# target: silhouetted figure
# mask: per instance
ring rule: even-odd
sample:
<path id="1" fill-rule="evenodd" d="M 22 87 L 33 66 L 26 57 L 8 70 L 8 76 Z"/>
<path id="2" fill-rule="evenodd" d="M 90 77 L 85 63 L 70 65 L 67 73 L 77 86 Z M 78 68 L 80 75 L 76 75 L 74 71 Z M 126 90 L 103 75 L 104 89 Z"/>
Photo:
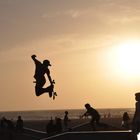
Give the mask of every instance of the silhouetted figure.
<path id="1" fill-rule="evenodd" d="M 6 118 L 5 122 L 7 123 L 6 135 L 8 136 L 9 140 L 13 140 L 14 138 L 13 139 L 14 131 L 14 124 L 12 120 L 7 120 Z"/>
<path id="2" fill-rule="evenodd" d="M 90 123 L 92 127 L 93 130 L 96 130 L 95 125 L 95 124 L 99 126 L 106 127 L 107 127 L 107 125 L 103 123 L 100 123 L 100 115 L 97 110 L 91 107 L 90 104 L 86 103 L 88 104 L 85 104 L 85 108 L 88 110 L 82 115 L 85 116 L 91 116 L 91 120 Z"/>
<path id="3" fill-rule="evenodd" d="M 55 126 L 53 122 L 52 117 L 51 119 L 46 126 L 46 131 L 48 134 L 49 135 L 53 134 L 55 131 Z"/>
<path id="4" fill-rule="evenodd" d="M 135 136 L 135 139 L 137 140 L 137 136 L 140 131 L 140 93 L 136 93 L 135 96 L 136 103 L 135 106 L 135 111 L 133 119 L 132 127 L 132 131 Z"/>
<path id="5" fill-rule="evenodd" d="M 13 120 L 8 120 L 6 121 L 7 123 L 7 128 L 11 130 L 14 130 L 14 125 Z"/>
<path id="6" fill-rule="evenodd" d="M 124 112 L 123 117 L 122 123 L 122 127 L 125 129 L 129 129 L 129 124 L 130 118 L 127 112 Z"/>
<path id="7" fill-rule="evenodd" d="M 65 129 L 69 128 L 68 127 L 68 123 L 70 122 L 70 120 L 68 116 L 68 111 L 65 111 L 64 119 L 63 120 Z"/>
<path id="8" fill-rule="evenodd" d="M 8 126 L 7 121 L 8 120 L 4 117 L 2 117 L 0 121 L 0 135 L 2 136 L 6 133 L 7 129 L 7 124 Z"/>
<path id="9" fill-rule="evenodd" d="M 22 132 L 23 130 L 23 124 L 24 126 L 23 121 L 21 117 L 22 116 L 18 116 L 18 118 L 16 124 L 16 129 L 18 132 Z"/>
<path id="10" fill-rule="evenodd" d="M 58 133 L 62 132 L 62 123 L 61 119 L 56 117 L 55 120 L 56 121 L 55 128 L 56 132 Z"/>
<path id="11" fill-rule="evenodd" d="M 111 113 L 109 112 L 107 116 L 107 118 L 111 118 Z"/>
<path id="12" fill-rule="evenodd" d="M 2 117 L 0 121 L 0 127 L 1 129 L 5 129 L 7 126 L 6 122 L 6 118 L 4 117 Z"/>
<path id="13" fill-rule="evenodd" d="M 52 97 L 54 85 L 53 86 L 54 82 L 51 77 L 50 75 L 50 71 L 48 67 L 51 66 L 50 61 L 48 60 L 44 60 L 42 64 L 39 60 L 36 59 L 36 55 L 32 55 L 31 58 L 32 58 L 34 62 L 36 67 L 35 72 L 35 73 L 34 77 L 36 81 L 35 80 L 36 85 L 35 86 L 35 90 L 36 96 L 39 96 L 46 92 L 50 93 L 49 94 L 49 97 Z M 47 74 L 50 84 L 51 85 L 46 88 L 43 88 L 43 87 L 45 84 L 46 83 L 45 74 Z"/>

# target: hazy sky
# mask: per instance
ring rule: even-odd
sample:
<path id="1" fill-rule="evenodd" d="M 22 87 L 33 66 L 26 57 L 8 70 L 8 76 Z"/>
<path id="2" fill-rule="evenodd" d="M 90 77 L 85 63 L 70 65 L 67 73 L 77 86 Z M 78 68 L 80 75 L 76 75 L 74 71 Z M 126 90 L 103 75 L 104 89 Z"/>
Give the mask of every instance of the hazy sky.
<path id="1" fill-rule="evenodd" d="M 114 108 L 134 107 L 135 103 L 134 96 L 135 92 L 140 92 L 140 63 L 139 59 L 140 43 L 140 1 L 138 0 L 57 0 L 0 0 L 0 74 L 0 110 L 26 110 L 45 109 L 84 108 L 84 104 L 88 102 L 97 108 Z M 52 63 L 52 67 L 50 67 L 52 77 L 56 82 L 55 89 L 59 95 L 54 102 L 47 94 L 37 97 L 35 96 L 33 78 L 35 66 L 30 56 L 35 53 L 39 60 L 49 59 Z M 50 83 L 47 81 L 46 86 Z"/>

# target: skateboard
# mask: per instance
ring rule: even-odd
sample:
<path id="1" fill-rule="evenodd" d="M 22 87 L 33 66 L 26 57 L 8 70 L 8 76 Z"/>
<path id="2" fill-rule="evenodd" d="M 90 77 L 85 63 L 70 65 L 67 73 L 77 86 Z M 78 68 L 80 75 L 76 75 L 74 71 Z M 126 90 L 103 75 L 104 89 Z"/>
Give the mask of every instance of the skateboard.
<path id="1" fill-rule="evenodd" d="M 54 98 L 58 95 L 57 94 L 54 90 L 54 87 L 53 88 L 52 95 L 54 101 L 56 99 Z M 52 83 L 54 86 L 55 83 L 54 79 Z"/>

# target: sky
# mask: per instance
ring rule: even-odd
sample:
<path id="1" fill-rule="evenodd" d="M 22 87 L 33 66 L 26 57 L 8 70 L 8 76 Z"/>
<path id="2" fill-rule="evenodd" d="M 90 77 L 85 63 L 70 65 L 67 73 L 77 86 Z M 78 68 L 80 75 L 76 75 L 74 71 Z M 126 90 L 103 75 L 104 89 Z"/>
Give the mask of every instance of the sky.
<path id="1" fill-rule="evenodd" d="M 56 0 L 0 0 L 0 66 L 0 111 L 27 110 L 34 110 L 67 109 L 75 109 L 84 108 L 84 103 L 89 103 L 96 108 L 131 108 L 135 107 L 135 101 L 134 94 L 140 91 L 140 63 L 139 59 L 140 43 L 140 0 Z M 34 89 L 35 84 L 33 83 L 34 79 L 33 77 L 35 68 L 34 64 L 31 58 L 31 54 L 36 54 L 38 60 L 42 61 L 45 59 L 49 59 L 52 65 L 50 68 L 52 78 L 56 81 L 55 90 L 58 95 L 56 99 L 49 98 L 48 94 L 46 93 L 38 97 L 36 97 Z M 45 86 L 49 85 L 48 80 Z"/>

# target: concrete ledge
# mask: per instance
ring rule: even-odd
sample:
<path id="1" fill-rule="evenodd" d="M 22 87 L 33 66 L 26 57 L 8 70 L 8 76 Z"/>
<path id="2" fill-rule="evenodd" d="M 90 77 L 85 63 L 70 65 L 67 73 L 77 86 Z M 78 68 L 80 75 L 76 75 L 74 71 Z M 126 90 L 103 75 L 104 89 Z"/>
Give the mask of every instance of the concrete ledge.
<path id="1" fill-rule="evenodd" d="M 77 140 L 75 139 L 80 140 L 133 140 L 132 132 L 130 131 L 83 131 L 81 132 L 68 132 L 53 136 L 49 137 L 45 139 L 41 139 L 44 140 Z"/>
<path id="2" fill-rule="evenodd" d="M 36 138 L 39 140 L 39 139 L 47 137 L 47 133 L 45 132 L 39 131 L 37 130 L 24 127 L 23 135 L 27 135 L 31 137 Z"/>

